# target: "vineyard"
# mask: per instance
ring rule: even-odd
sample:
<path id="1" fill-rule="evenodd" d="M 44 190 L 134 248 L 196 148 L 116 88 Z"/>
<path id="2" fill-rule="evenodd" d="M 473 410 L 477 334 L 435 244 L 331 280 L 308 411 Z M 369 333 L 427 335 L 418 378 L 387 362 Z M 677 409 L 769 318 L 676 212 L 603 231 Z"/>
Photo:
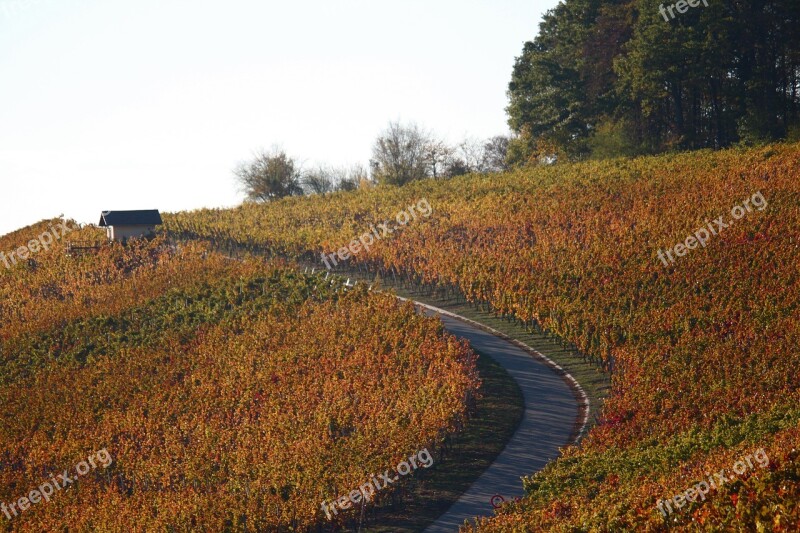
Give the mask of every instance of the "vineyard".
<path id="1" fill-rule="evenodd" d="M 352 256 L 347 266 L 457 292 L 499 315 L 509 316 L 528 327 L 545 329 L 572 343 L 612 376 L 613 390 L 601 418 L 580 447 L 566 449 L 563 457 L 526 481 L 527 498 L 500 508 L 496 517 L 480 522 L 477 531 L 633 531 L 694 530 L 720 526 L 729 530 L 794 531 L 800 529 L 800 466 L 797 447 L 800 433 L 800 323 L 798 319 L 800 292 L 800 144 L 532 168 L 504 174 L 421 181 L 399 188 L 386 187 L 219 210 L 176 213 L 164 218 L 169 237 L 200 240 L 271 255 L 321 263 L 320 255 L 345 247 L 355 238 L 424 197 L 431 204 L 432 215 Z M 759 447 L 771 458 L 767 469 L 754 471 L 666 518 L 656 508 L 657 503 Z M 666 266 L 657 255 L 722 215 L 731 223 L 712 240 Z M 766 208 L 731 222 L 731 208 L 760 193 Z"/>
<path id="2" fill-rule="evenodd" d="M 90 254 L 64 254 L 64 243 L 0 273 L 0 502 L 12 503 L 98 449 L 107 449 L 114 462 L 92 471 L 44 503 L 0 517 L 1 531 L 131 531 L 134 524 L 141 531 L 326 531 L 370 520 L 371 513 L 341 512 L 329 522 L 320 508 L 321 501 L 330 501 L 425 447 L 437 454 L 447 436 L 461 429 L 479 392 L 476 358 L 466 344 L 445 333 L 438 321 L 420 316 L 411 306 L 360 287 L 347 289 L 321 275 L 303 275 L 279 261 L 234 261 L 197 242 L 170 245 L 161 238 L 122 245 L 107 245 Z M 47 222 L 0 238 L 4 250 L 36 237 Z M 397 499 L 415 478 L 377 494 L 374 504 Z M 75 231 L 77 240 L 103 240 L 96 228 Z"/>

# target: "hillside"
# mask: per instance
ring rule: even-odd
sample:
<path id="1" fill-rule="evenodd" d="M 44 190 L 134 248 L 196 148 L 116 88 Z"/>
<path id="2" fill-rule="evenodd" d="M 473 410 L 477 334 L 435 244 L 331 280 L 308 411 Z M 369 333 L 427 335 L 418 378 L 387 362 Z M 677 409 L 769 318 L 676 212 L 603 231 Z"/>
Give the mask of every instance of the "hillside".
<path id="1" fill-rule="evenodd" d="M 301 275 L 281 262 L 235 261 L 196 243 L 169 246 L 161 239 L 104 246 L 91 254 L 65 255 L 63 243 L 0 272 L 0 531 L 124 531 L 135 526 L 147 531 L 299 530 L 309 528 L 332 530 L 354 520 L 351 512 L 322 513 L 321 504 L 334 502 L 391 465 L 406 464 L 408 478 L 374 495 L 374 502 L 387 502 L 414 485 L 441 454 L 447 436 L 462 428 L 479 393 L 476 357 L 467 346 L 442 330 L 440 322 L 419 315 L 411 306 L 361 288 L 350 290 L 321 276 Z M 8 249 L 36 238 L 50 222 L 44 222 L 0 239 Z M 84 237 L 97 236 L 95 228 L 80 230 Z"/>
<path id="2" fill-rule="evenodd" d="M 165 228 L 172 237 L 212 239 L 218 246 L 235 246 L 314 262 L 323 269 L 333 261 L 387 275 L 406 275 L 428 284 L 459 290 L 472 301 L 488 303 L 495 313 L 513 315 L 531 327 L 542 327 L 573 343 L 613 376 L 613 390 L 599 423 L 579 447 L 566 450 L 563 457 L 526 481 L 527 499 L 503 507 L 496 518 L 482 522 L 479 531 L 603 531 L 725 529 L 788 531 L 800 529 L 800 469 L 798 461 L 800 362 L 800 324 L 798 320 L 800 227 L 800 144 L 751 149 L 693 153 L 534 168 L 501 175 L 469 176 L 442 181 L 427 180 L 404 186 L 247 205 L 231 210 L 209 210 L 168 215 Z M 674 496 L 694 486 L 703 490 L 703 498 L 687 504 Z M 723 469 L 727 469 L 727 480 L 705 484 Z M 676 502 L 667 513 L 661 498 Z M 393 231 L 379 225 L 391 220 Z"/>

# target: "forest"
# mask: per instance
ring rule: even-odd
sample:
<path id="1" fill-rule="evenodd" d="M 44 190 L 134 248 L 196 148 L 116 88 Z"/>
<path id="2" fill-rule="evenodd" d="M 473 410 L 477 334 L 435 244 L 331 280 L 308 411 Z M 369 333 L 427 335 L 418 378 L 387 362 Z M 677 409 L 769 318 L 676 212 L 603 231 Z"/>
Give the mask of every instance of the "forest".
<path id="1" fill-rule="evenodd" d="M 509 88 L 509 124 L 518 137 L 512 141 L 509 156 L 514 163 L 534 162 L 554 154 L 570 159 L 614 157 L 702 148 L 721 148 L 740 143 L 752 145 L 783 139 L 800 139 L 800 4 L 793 0 L 711 0 L 692 9 L 672 10 L 674 18 L 661 15 L 673 5 L 657 0 L 565 0 L 544 17 L 537 37 L 525 45 L 515 64 Z"/>

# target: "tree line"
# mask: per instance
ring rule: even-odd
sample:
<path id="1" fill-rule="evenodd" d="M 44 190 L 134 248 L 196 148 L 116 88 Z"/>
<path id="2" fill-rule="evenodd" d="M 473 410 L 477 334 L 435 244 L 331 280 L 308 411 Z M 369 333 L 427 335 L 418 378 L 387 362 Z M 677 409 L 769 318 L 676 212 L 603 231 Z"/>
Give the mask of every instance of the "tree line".
<path id="1" fill-rule="evenodd" d="M 509 124 L 518 137 L 511 143 L 510 158 L 515 163 L 535 162 L 553 154 L 568 159 L 598 158 L 706 148 L 718 149 L 736 144 L 758 144 L 787 138 L 800 139 L 800 3 L 795 0 L 714 0 L 688 2 L 665 0 L 565 0 L 545 15 L 538 37 L 527 43 L 516 61 L 509 89 Z M 669 10 L 675 18 L 662 15 Z"/>
<path id="2" fill-rule="evenodd" d="M 413 123 L 390 122 L 385 130 L 379 134 L 373 146 L 369 168 L 359 164 L 348 167 L 336 167 L 321 165 L 305 170 L 301 164 L 282 149 L 276 147 L 256 152 L 251 160 L 239 164 L 233 173 L 249 201 L 266 202 L 283 197 L 310 194 L 323 194 L 338 191 L 346 191 L 377 184 L 402 185 L 415 180 L 430 178 L 448 178 L 471 173 L 502 172 L 508 170 L 507 155 L 511 137 L 501 135 L 482 141 L 467 138 L 456 145 L 449 144 L 429 131 Z"/>

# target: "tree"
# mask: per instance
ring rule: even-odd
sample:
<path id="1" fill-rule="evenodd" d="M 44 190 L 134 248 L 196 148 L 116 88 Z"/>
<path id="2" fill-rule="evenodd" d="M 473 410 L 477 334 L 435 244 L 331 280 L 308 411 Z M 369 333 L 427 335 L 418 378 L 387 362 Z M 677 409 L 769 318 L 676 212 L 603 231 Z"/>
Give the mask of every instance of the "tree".
<path id="1" fill-rule="evenodd" d="M 510 167 L 507 161 L 509 148 L 510 136 L 499 135 L 482 141 L 474 138 L 468 138 L 459 143 L 456 148 L 451 150 L 450 156 L 447 161 L 445 174 L 449 177 L 472 173 L 506 172 Z"/>
<path id="2" fill-rule="evenodd" d="M 549 155 L 545 152 L 552 146 L 572 158 L 581 158 L 586 152 L 586 140 L 589 135 L 593 109 L 588 107 L 586 81 L 582 75 L 582 59 L 590 22 L 597 8 L 598 0 L 572 0 L 561 3 L 545 15 L 540 27 L 540 33 L 533 42 L 526 43 L 521 56 L 516 60 L 508 93 L 509 97 L 508 115 L 510 128 L 519 135 L 515 143 L 527 142 L 526 150 L 530 156 L 539 157 Z"/>
<path id="3" fill-rule="evenodd" d="M 369 173 L 363 165 L 359 164 L 356 164 L 346 169 L 339 169 L 337 172 L 336 189 L 340 191 L 349 191 L 356 190 L 364 186 L 365 184 L 370 182 Z"/>
<path id="4" fill-rule="evenodd" d="M 794 0 L 727 0 L 705 4 L 675 15 L 649 0 L 565 0 L 546 14 L 535 41 L 526 43 L 516 62 L 509 87 L 508 123 L 516 136 L 511 140 L 507 159 L 516 163 L 543 161 L 556 154 L 579 160 L 589 154 L 608 157 L 679 149 L 722 148 L 738 142 L 768 142 L 783 138 L 800 125 L 800 3 Z"/>
<path id="5" fill-rule="evenodd" d="M 334 178 L 334 170 L 321 166 L 316 169 L 305 173 L 301 179 L 303 188 L 306 194 L 323 194 L 331 192 L 335 190 L 336 184 Z"/>
<path id="6" fill-rule="evenodd" d="M 337 183 L 336 190 L 339 191 L 353 191 L 358 189 L 360 185 L 360 181 L 357 181 L 349 179 L 345 179 Z"/>
<path id="7" fill-rule="evenodd" d="M 506 135 L 498 135 L 487 140 L 483 146 L 482 161 L 482 172 L 504 172 L 509 170 L 510 166 L 508 162 L 508 154 L 511 138 Z"/>
<path id="8" fill-rule="evenodd" d="M 288 157 L 284 151 L 273 148 L 271 151 L 261 151 L 256 153 L 252 161 L 240 163 L 234 171 L 236 177 L 248 199 L 259 202 L 267 202 L 287 196 L 302 195 L 303 191 L 301 185 L 301 173 L 292 158 Z"/>
<path id="9" fill-rule="evenodd" d="M 446 177 L 455 177 L 468 174 L 474 171 L 473 170 L 472 167 L 459 157 L 456 157 L 448 161 L 445 171 Z"/>
<path id="10" fill-rule="evenodd" d="M 362 184 L 363 181 L 369 181 L 369 175 L 366 169 L 363 165 L 357 164 L 349 167 L 331 167 L 321 166 L 305 175 L 303 179 L 304 187 L 309 194 L 322 194 L 335 191 L 350 191 L 358 189 Z"/>
<path id="11" fill-rule="evenodd" d="M 485 171 L 485 156 L 484 143 L 478 139 L 472 138 L 467 138 L 457 145 L 451 166 L 450 175 L 455 176 L 471 173 L 481 173 Z"/>
<path id="12" fill-rule="evenodd" d="M 430 159 L 433 142 L 430 134 L 422 130 L 415 124 L 403 125 L 398 122 L 390 122 L 386 130 L 380 134 L 374 145 L 371 163 L 373 178 L 378 182 L 384 184 L 403 185 L 412 181 L 422 179 L 428 176 L 431 169 Z"/>
<path id="13" fill-rule="evenodd" d="M 452 168 L 454 161 L 454 157 L 455 151 L 443 141 L 429 138 L 424 149 L 424 156 L 428 164 L 429 175 L 435 179 L 442 177 L 450 177 L 448 170 Z"/>

